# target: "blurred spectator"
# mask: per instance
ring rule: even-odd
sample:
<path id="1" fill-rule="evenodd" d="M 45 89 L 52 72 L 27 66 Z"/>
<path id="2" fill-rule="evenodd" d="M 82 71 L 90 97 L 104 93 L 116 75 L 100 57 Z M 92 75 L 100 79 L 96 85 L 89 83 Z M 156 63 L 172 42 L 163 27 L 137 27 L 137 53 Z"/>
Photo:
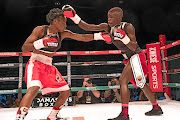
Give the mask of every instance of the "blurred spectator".
<path id="1" fill-rule="evenodd" d="M 96 103 L 100 103 L 100 92 L 96 90 L 91 90 L 89 91 L 79 91 L 78 90 L 77 95 L 79 99 L 79 102 L 83 104 L 87 103 L 88 104 L 92 103 L 92 104 Z M 93 84 L 92 83 L 92 79 L 90 78 L 84 78 L 84 81 L 82 87 L 94 87 L 97 85 Z"/>
<path id="2" fill-rule="evenodd" d="M 110 89 L 108 90 L 106 90 L 104 94 L 104 97 L 109 99 L 110 102 L 119 102 L 120 103 L 121 102 L 120 91 L 119 89 L 111 89 L 113 90 Z M 119 84 L 119 80 L 116 78 L 112 78 L 111 81 L 108 82 L 108 86 L 120 85 Z"/>
<path id="3" fill-rule="evenodd" d="M 102 103 L 105 103 L 106 102 L 106 98 L 104 96 L 104 91 L 101 91 L 100 94 L 100 98 Z"/>
<path id="4" fill-rule="evenodd" d="M 78 96 L 74 96 L 75 102 L 75 104 L 80 104 Z"/>
<path id="5" fill-rule="evenodd" d="M 139 101 L 139 95 L 140 91 L 139 93 L 138 90 L 142 91 L 140 89 L 132 88 L 128 89 L 130 90 L 130 102 L 137 101 Z"/>
<path id="6" fill-rule="evenodd" d="M 0 94 L 0 108 L 4 106 L 3 98 Z"/>
<path id="7" fill-rule="evenodd" d="M 21 99 L 17 98 L 15 101 L 14 105 L 12 106 L 11 107 L 11 108 L 15 108 L 20 106 Z"/>
<path id="8" fill-rule="evenodd" d="M 8 108 L 12 107 L 13 99 L 11 96 L 8 96 L 6 100 L 6 105 L 5 103 L 4 108 Z"/>
<path id="9" fill-rule="evenodd" d="M 110 103 L 111 102 L 110 99 L 106 98 L 105 99 L 104 93 L 105 95 L 105 91 L 101 91 L 101 93 L 100 97 L 101 103 Z"/>

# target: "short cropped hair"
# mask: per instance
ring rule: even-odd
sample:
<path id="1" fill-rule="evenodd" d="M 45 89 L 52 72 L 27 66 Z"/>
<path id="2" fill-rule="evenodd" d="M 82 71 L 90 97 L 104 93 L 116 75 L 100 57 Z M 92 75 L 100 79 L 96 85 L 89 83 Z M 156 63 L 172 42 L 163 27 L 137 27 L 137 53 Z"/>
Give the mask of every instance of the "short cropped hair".
<path id="1" fill-rule="evenodd" d="M 52 8 L 46 16 L 46 20 L 49 24 L 50 23 L 55 19 L 63 15 L 63 11 L 61 9 L 57 8 L 53 8 L 53 10 Z"/>
<path id="2" fill-rule="evenodd" d="M 111 8 L 108 12 L 120 12 L 123 17 L 123 10 L 119 7 L 115 7 Z"/>
<path id="3" fill-rule="evenodd" d="M 114 7 L 110 9 L 109 12 L 115 12 L 115 11 L 119 12 L 123 12 L 123 10 L 119 7 Z"/>

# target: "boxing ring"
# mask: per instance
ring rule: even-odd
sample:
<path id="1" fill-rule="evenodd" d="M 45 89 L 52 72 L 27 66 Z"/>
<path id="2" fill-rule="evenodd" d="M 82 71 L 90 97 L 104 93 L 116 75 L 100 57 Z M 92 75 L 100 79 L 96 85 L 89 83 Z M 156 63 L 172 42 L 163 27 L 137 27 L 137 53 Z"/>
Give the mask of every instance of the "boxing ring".
<path id="1" fill-rule="evenodd" d="M 70 117 L 70 120 L 107 120 L 107 118 L 109 118 L 116 117 L 119 113 L 121 110 L 121 104 L 119 103 L 103 103 L 101 104 L 78 104 L 75 106 L 67 106 L 63 107 L 60 113 L 62 117 Z M 168 100 L 170 101 L 160 100 L 162 101 L 158 101 L 162 108 L 164 113 L 162 116 L 145 116 L 144 113 L 150 110 L 152 106 L 151 105 L 149 102 L 130 102 L 129 114 L 132 119 L 130 120 L 179 120 L 180 107 L 180 103 L 176 101 L 174 101 Z M 46 119 L 46 118 L 49 114 L 52 108 L 50 107 L 47 107 L 43 108 L 30 108 L 29 112 L 25 120 L 35 120 Z M 16 116 L 17 108 L 2 108 L 4 109 L 0 109 L 1 120 L 14 120 L 15 116 Z"/>
<path id="2" fill-rule="evenodd" d="M 169 78 L 169 74 L 176 74 L 180 73 L 180 68 L 174 69 L 168 69 L 168 62 L 180 58 L 180 54 L 175 54 L 167 57 L 166 49 L 174 47 L 180 45 L 180 40 L 171 43 L 166 45 L 164 39 L 160 38 L 161 48 L 160 46 L 161 54 L 162 70 L 163 90 L 165 94 L 166 100 L 158 100 L 158 102 L 162 107 L 164 114 L 161 116 L 145 116 L 144 113 L 150 110 L 152 106 L 149 101 L 131 102 L 130 103 L 129 113 L 132 120 L 178 120 L 178 115 L 180 112 L 180 102 L 176 101 L 176 95 L 171 94 L 171 91 L 180 91 L 179 86 L 180 88 L 180 81 L 173 84 Z M 94 87 L 86 87 L 84 88 L 75 84 L 77 81 L 81 82 L 86 77 L 97 79 L 99 79 L 95 81 L 99 81 L 100 78 L 104 83 L 103 79 L 110 79 L 114 77 L 118 77 L 122 74 L 118 70 L 114 69 L 118 72 L 107 73 L 104 69 L 106 73 L 88 74 L 85 73 L 80 75 L 74 75 L 72 71 L 73 67 L 89 67 L 89 70 L 93 66 L 111 66 L 120 68 L 124 67 L 118 67 L 124 65 L 124 61 L 114 60 L 115 61 L 109 60 L 105 61 L 99 60 L 94 60 L 89 62 L 88 59 L 86 62 L 82 61 L 73 61 L 74 56 L 103 56 L 120 55 L 122 51 L 116 50 L 109 50 L 107 51 L 79 51 L 57 52 L 54 54 L 55 58 L 61 57 L 65 57 L 65 60 L 61 61 L 61 59 L 55 60 L 58 61 L 52 64 L 58 67 L 64 66 L 66 69 L 66 73 L 62 75 L 66 80 L 68 84 L 71 88 L 71 91 L 74 92 L 82 90 L 86 91 L 93 90 L 121 89 L 119 86 L 102 86 L 102 85 Z M 61 117 L 69 117 L 70 120 L 107 120 L 108 118 L 112 118 L 117 116 L 121 110 L 121 103 L 101 103 L 97 104 L 79 104 L 71 106 L 66 106 L 60 111 Z M 18 84 L 18 88 L 10 90 L 0 90 L 0 94 L 13 94 L 18 93 L 18 98 L 22 98 L 22 93 L 26 93 L 28 91 L 25 89 L 23 89 L 24 76 L 24 72 L 25 62 L 24 57 L 27 61 L 31 53 L 11 52 L 0 52 L 0 57 L 16 57 L 19 63 L 6 63 L 0 64 L 0 68 L 4 69 L 7 68 L 18 68 L 18 77 L 0 77 L 0 83 L 4 81 L 16 81 Z M 29 114 L 27 116 L 25 120 L 32 120 L 45 119 L 51 111 L 52 107 L 40 107 L 38 108 L 30 108 Z M 15 118 L 16 112 L 18 108 L 0 108 L 0 115 L 2 120 L 12 120 Z M 135 87 L 131 84 L 127 87 L 134 89 Z M 148 50 L 142 50 L 146 53 Z"/>

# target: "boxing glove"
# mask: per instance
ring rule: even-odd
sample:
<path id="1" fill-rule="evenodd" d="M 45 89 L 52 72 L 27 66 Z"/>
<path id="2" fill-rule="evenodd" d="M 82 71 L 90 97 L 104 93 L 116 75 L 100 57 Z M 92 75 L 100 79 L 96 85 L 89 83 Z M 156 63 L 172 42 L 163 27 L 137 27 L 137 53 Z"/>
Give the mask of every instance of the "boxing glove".
<path id="1" fill-rule="evenodd" d="M 113 43 L 113 39 L 110 33 L 106 32 L 101 32 L 99 33 L 94 33 L 94 40 L 102 40 L 106 41 L 107 44 L 112 44 Z"/>
<path id="2" fill-rule="evenodd" d="M 73 21 L 74 21 L 75 24 L 79 24 L 79 23 L 81 19 L 76 13 L 76 12 L 72 6 L 68 5 L 64 5 L 62 8 L 63 12 L 63 15 L 68 18 L 69 18 Z"/>
<path id="3" fill-rule="evenodd" d="M 38 49 L 44 48 L 53 47 L 57 47 L 58 46 L 58 42 L 57 38 L 58 40 L 57 34 L 52 34 L 48 35 L 43 38 L 38 40 L 33 43 L 35 49 L 40 50 Z"/>
<path id="4" fill-rule="evenodd" d="M 117 27 L 119 26 L 115 26 L 112 30 L 112 34 L 114 38 L 114 40 L 118 40 L 122 41 L 125 45 L 129 43 L 130 41 L 130 39 L 125 32 L 125 31 L 119 28 Z"/>

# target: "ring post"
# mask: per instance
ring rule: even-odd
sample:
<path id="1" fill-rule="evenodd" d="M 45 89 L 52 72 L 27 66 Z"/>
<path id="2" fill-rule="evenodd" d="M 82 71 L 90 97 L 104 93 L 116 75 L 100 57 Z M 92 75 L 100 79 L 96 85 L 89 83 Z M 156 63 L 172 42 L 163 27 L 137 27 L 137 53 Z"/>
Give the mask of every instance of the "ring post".
<path id="1" fill-rule="evenodd" d="M 18 98 L 21 99 L 22 97 L 22 87 L 23 73 L 23 59 L 22 52 L 19 52 L 19 78 L 18 91 Z"/>
<path id="2" fill-rule="evenodd" d="M 71 53 L 70 52 L 71 51 L 67 52 L 67 81 L 69 86 L 71 87 Z"/>
<path id="3" fill-rule="evenodd" d="M 148 44 L 146 45 L 147 49 L 147 55 L 148 65 L 149 79 L 149 83 L 150 87 L 153 92 L 163 92 L 163 88 L 162 73 L 161 64 L 162 66 L 161 62 L 160 49 L 160 43 L 155 43 L 151 44 Z"/>
<path id="4" fill-rule="evenodd" d="M 165 49 L 163 50 L 161 50 L 161 56 L 163 61 L 162 62 L 162 69 L 163 71 L 167 71 L 168 69 L 168 62 L 164 60 L 163 59 L 167 57 L 167 50 Z M 161 47 L 166 45 L 166 36 L 164 35 L 159 35 L 160 48 Z M 169 79 L 169 75 L 165 73 L 163 73 L 163 82 L 165 83 L 169 83 L 170 82 Z M 171 98 L 171 94 L 170 87 L 165 87 L 164 89 L 164 93 L 166 93 L 169 97 L 170 98 Z"/>

